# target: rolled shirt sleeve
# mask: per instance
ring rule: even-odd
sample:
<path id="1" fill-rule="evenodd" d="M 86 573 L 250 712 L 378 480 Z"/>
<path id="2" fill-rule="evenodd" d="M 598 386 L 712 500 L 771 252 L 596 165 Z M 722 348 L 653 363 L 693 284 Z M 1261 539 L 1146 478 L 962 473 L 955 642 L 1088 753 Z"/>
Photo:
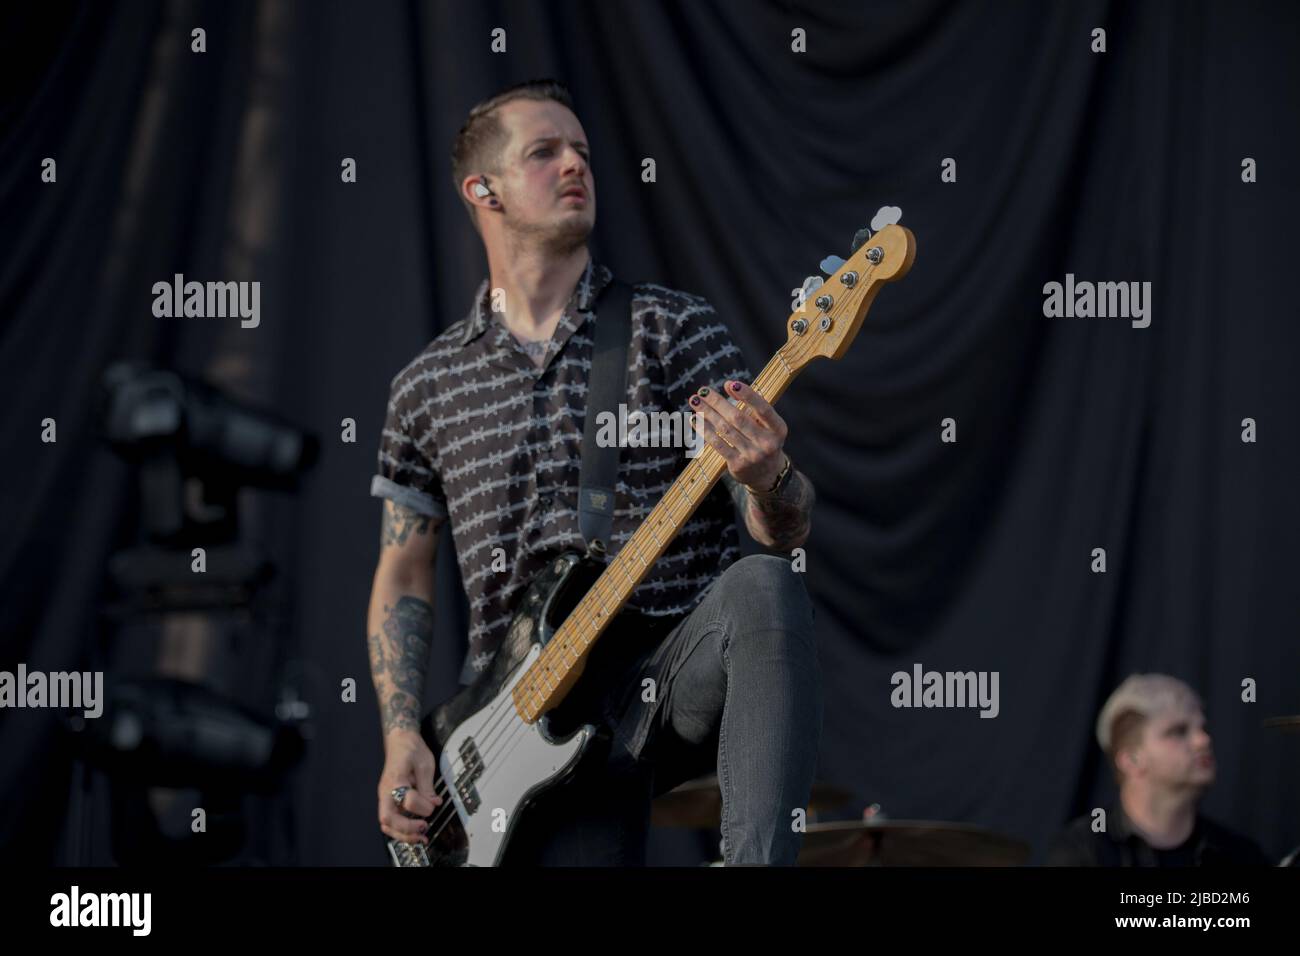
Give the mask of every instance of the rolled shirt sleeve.
<path id="1" fill-rule="evenodd" d="M 378 454 L 378 469 L 371 482 L 371 495 L 392 501 L 423 515 L 443 519 L 448 515 L 446 498 L 431 456 L 432 429 L 427 408 L 430 400 L 418 386 L 419 379 L 409 366 L 393 379 Z"/>

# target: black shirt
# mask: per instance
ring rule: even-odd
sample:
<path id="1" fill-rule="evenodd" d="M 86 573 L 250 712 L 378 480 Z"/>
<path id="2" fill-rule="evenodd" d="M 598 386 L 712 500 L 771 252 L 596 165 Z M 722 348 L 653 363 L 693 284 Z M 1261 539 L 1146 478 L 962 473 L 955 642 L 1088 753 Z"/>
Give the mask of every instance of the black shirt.
<path id="1" fill-rule="evenodd" d="M 1093 814 L 1086 814 L 1071 822 L 1052 844 L 1046 861 L 1049 866 L 1152 867 L 1213 866 L 1269 866 L 1271 862 L 1256 843 L 1198 814 L 1192 832 L 1186 841 L 1176 847 L 1165 849 L 1152 848 L 1133 828 L 1119 803 L 1106 808 L 1107 829 L 1103 832 L 1093 832 Z"/>

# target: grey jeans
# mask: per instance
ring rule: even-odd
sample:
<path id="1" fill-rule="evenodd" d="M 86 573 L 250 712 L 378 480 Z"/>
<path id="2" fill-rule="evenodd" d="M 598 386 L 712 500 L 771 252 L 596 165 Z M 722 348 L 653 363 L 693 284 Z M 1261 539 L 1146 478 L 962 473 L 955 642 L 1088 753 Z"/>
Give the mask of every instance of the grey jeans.
<path id="1" fill-rule="evenodd" d="M 813 610 L 801 577 L 784 558 L 763 555 L 743 558 L 724 570 L 689 616 L 655 626 L 624 615 L 599 639 L 578 686 L 551 715 L 552 731 L 561 735 L 589 719 L 607 730 L 570 779 L 543 794 L 520 818 L 502 865 L 644 865 L 651 799 L 687 780 L 716 769 L 722 794 L 723 860 L 728 865 L 793 865 L 802 838 L 794 826 L 796 811 L 806 806 L 815 772 L 823 717 L 821 674 L 813 632 Z"/>

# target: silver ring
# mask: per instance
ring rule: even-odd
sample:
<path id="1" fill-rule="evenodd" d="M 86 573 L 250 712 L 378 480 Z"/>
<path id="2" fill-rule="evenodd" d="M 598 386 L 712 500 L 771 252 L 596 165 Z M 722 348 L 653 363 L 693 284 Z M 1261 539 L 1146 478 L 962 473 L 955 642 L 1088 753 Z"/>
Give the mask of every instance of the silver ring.
<path id="1" fill-rule="evenodd" d="M 391 790 L 391 795 L 399 810 L 403 809 L 402 805 L 405 795 L 411 789 L 407 786 L 400 786 Z"/>

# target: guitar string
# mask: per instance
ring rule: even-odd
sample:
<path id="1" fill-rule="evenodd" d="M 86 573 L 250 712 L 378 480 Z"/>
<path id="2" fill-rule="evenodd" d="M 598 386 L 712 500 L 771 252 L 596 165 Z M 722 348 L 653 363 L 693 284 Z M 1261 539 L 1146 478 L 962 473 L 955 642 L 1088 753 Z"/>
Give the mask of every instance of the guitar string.
<path id="1" fill-rule="evenodd" d="M 494 764 L 504 764 L 508 756 L 526 736 L 528 724 L 520 719 L 516 722 L 508 719 L 511 712 L 518 718 L 515 695 L 513 688 L 510 697 L 499 701 L 488 719 L 490 723 L 484 731 L 485 739 L 483 747 L 479 752 L 480 761 L 486 763 L 489 750 L 493 751 L 492 758 Z M 643 570 L 647 571 L 672 539 L 662 542 L 651 532 L 647 532 L 647 538 L 654 540 L 657 547 L 653 560 L 646 562 L 644 553 L 638 554 L 645 542 L 637 542 L 641 529 L 649 526 L 648 521 L 631 536 L 615 560 L 608 566 L 607 570 L 617 566 L 624 577 L 624 582 L 631 585 L 628 591 L 628 597 L 636 585 L 636 580 L 626 567 L 622 567 L 619 563 L 625 553 L 640 560 Z M 661 503 L 675 523 L 678 517 L 675 512 L 680 503 L 689 506 L 682 520 L 688 519 L 698 502 L 692 500 L 685 489 L 693 487 L 693 479 L 682 488 L 678 488 L 679 481 L 675 481 L 665 494 Z M 788 379 L 783 385 L 788 385 L 795 375 L 784 362 L 779 367 L 774 363 L 783 358 L 779 349 L 751 386 L 759 393 L 772 382 L 763 380 L 769 377 L 776 379 L 783 375 Z M 588 604 L 590 596 L 596 592 L 600 582 L 599 577 L 591 591 L 583 597 L 561 627 L 567 627 L 570 621 L 577 621 L 574 631 L 583 625 L 590 626 L 596 622 L 598 616 L 594 616 L 595 607 L 583 607 Z M 433 823 L 441 823 L 429 838 L 429 844 L 433 843 L 456 817 L 455 801 L 446 800 L 442 809 L 435 811 Z M 439 782 L 442 787 L 441 794 L 435 786 L 435 794 L 441 796 L 449 796 L 450 785 L 444 777 Z M 548 644 L 536 661 L 529 668 L 530 672 L 535 670 L 552 645 Z M 534 688 L 527 695 L 528 699 L 538 696 L 537 680 L 535 676 L 530 682 Z M 599 604 L 603 614 L 607 616 L 605 627 L 612 618 L 608 616 L 608 609 L 598 600 L 593 599 L 590 603 Z M 560 644 L 561 650 L 550 653 L 562 653 L 566 650 L 572 652 L 574 648 L 564 643 L 567 638 L 561 638 Z M 493 775 L 492 770 L 479 779 L 485 784 Z M 712 453 L 721 459 L 721 455 L 710 446 L 706 449 L 704 454 Z M 859 293 L 869 285 L 865 282 L 854 289 Z M 872 269 L 864 269 L 864 280 L 876 270 Z M 503 744 L 498 742 L 501 733 L 509 733 Z M 500 753 L 500 746 L 509 746 L 505 755 Z M 457 770 L 454 756 L 451 762 L 453 773 Z M 647 516 L 648 520 L 658 508 L 658 504 Z M 584 651 L 594 642 L 594 638 L 583 647 Z M 676 491 L 679 501 L 669 501 L 674 495 Z M 528 678 L 526 673 L 521 676 L 521 681 Z M 847 298 L 853 298 L 853 292 L 849 292 Z M 806 340 L 803 345 L 808 345 L 813 340 Z M 505 718 L 505 728 L 500 726 Z M 548 694 L 554 687 L 545 690 Z M 672 534 L 674 538 L 680 528 Z M 543 715 L 538 716 L 538 720 L 542 719 Z M 465 769 L 462 763 L 460 770 Z"/>

